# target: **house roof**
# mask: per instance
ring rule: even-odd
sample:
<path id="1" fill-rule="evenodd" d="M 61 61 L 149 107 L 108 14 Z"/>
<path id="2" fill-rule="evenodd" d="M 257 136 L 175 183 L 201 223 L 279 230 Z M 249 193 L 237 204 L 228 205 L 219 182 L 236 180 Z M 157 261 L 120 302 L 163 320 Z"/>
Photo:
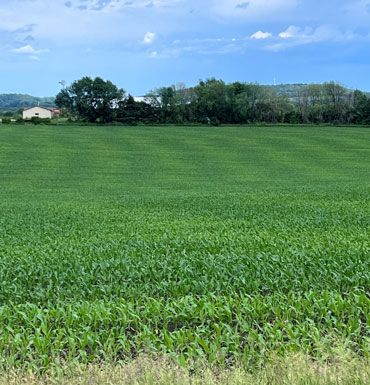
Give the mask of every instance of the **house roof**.
<path id="1" fill-rule="evenodd" d="M 35 108 L 39 108 L 47 110 L 53 112 L 54 110 L 54 108 L 39 106 L 31 106 L 33 107 L 24 108 L 23 112 L 24 111 L 25 111 Z"/>

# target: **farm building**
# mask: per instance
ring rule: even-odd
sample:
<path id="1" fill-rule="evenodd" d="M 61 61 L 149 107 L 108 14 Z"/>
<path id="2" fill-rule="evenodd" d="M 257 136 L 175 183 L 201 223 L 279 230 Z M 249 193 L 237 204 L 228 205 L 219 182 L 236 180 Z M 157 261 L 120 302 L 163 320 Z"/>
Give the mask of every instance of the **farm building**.
<path id="1" fill-rule="evenodd" d="M 32 117 L 47 118 L 52 118 L 60 112 L 51 108 L 39 106 L 36 106 L 28 108 L 24 109 L 23 114 L 23 119 L 31 119 Z"/>

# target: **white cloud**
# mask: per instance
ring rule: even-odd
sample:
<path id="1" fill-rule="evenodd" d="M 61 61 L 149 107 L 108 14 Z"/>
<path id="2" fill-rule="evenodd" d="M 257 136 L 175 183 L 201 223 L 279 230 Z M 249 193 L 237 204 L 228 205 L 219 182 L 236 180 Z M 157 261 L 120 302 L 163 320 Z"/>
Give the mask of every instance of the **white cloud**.
<path id="1" fill-rule="evenodd" d="M 231 38 L 211 38 L 195 39 L 175 40 L 170 44 L 156 47 L 158 51 L 146 53 L 152 57 L 161 58 L 171 58 L 191 54 L 209 55 L 237 53 L 241 54 L 252 49 L 272 51 L 276 52 L 303 45 L 326 42 L 334 43 L 351 41 L 355 39 L 359 41 L 360 37 L 349 30 L 344 32 L 333 26 L 321 26 L 315 29 L 308 27 L 302 28 L 292 25 L 278 35 L 274 35 L 269 32 L 258 31 L 249 37 Z M 370 36 L 366 37 L 370 40 Z"/>
<path id="2" fill-rule="evenodd" d="M 45 49 L 41 50 L 36 50 L 30 45 L 26 45 L 21 47 L 12 49 L 11 52 L 21 54 L 37 54 L 45 52 L 47 52 L 49 51 Z"/>
<path id="3" fill-rule="evenodd" d="M 23 30 L 25 26 L 32 24 L 32 31 L 26 33 L 35 40 L 44 44 L 61 46 L 72 45 L 84 45 L 90 47 L 107 43 L 113 45 L 118 43 L 134 45 L 138 40 L 142 40 L 144 35 L 148 30 L 163 34 L 178 30 L 181 25 L 179 19 L 184 17 L 183 14 L 185 5 L 182 0 L 153 1 L 147 0 L 126 0 L 102 1 L 94 0 L 88 1 L 72 0 L 69 7 L 65 5 L 66 0 L 55 0 L 51 6 L 47 0 L 0 0 L 0 31 L 7 31 L 15 35 L 16 31 Z M 26 32 L 22 32 L 22 38 L 16 41 L 23 41 L 23 36 Z M 25 41 L 24 44 L 33 44 Z"/>
<path id="4" fill-rule="evenodd" d="M 292 25 L 278 35 L 278 39 L 272 44 L 268 44 L 264 49 L 277 52 L 286 49 L 302 45 L 325 42 L 337 43 L 355 40 L 361 40 L 368 39 L 368 37 L 364 37 L 356 34 L 349 30 L 344 31 L 335 26 L 329 25 L 323 25 L 314 29 L 310 27 L 301 28 L 297 26 Z"/>
<path id="5" fill-rule="evenodd" d="M 300 35 L 301 29 L 298 27 L 291 25 L 293 26 L 288 27 L 287 30 L 280 33 L 279 32 L 279 37 L 285 39 L 287 39 L 292 38 Z"/>
<path id="6" fill-rule="evenodd" d="M 156 37 L 156 34 L 152 32 L 147 32 L 144 36 L 143 42 L 146 44 L 152 44 Z"/>
<path id="7" fill-rule="evenodd" d="M 198 52 L 206 54 L 226 52 L 244 52 L 248 48 L 279 50 L 299 45 L 323 41 L 340 41 L 360 38 L 349 31 L 356 30 L 356 26 L 344 25 L 344 16 L 337 18 L 333 25 L 315 28 L 300 28 L 303 18 L 315 19 L 314 26 L 320 25 L 320 17 L 326 22 L 343 11 L 343 5 L 336 7 L 332 6 L 335 1 L 344 4 L 344 0 L 328 0 L 319 2 L 316 0 L 144 0 L 54 0 L 52 6 L 45 0 L 0 0 L 0 38 L 4 52 L 38 56 L 43 51 L 37 47 L 55 47 L 52 52 L 79 47 L 83 53 L 89 47 L 95 52 L 106 47 L 113 51 L 117 49 L 135 54 L 139 52 L 148 55 L 154 50 L 153 42 L 160 57 L 166 49 L 177 52 Z M 366 13 L 370 0 L 353 0 L 353 4 L 361 5 L 361 12 L 370 18 L 370 12 Z M 280 34 L 273 35 L 265 30 L 257 30 L 256 26 L 260 28 L 262 21 L 265 29 L 283 25 Z M 251 27 L 256 29 L 248 33 L 248 37 L 240 37 L 242 24 L 245 32 Z M 313 2 L 322 12 L 310 13 Z M 184 46 L 170 47 L 172 41 L 179 45 L 179 37 Z M 205 33 L 209 33 L 210 39 L 203 39 Z M 365 27 L 361 33 L 365 35 L 369 29 Z M 332 8 L 332 15 L 324 10 Z M 348 11 L 347 15 L 351 15 L 355 10 Z M 217 35 L 228 37 L 218 39 Z M 286 29 L 291 23 L 295 24 Z"/>
<path id="8" fill-rule="evenodd" d="M 35 61 L 40 61 L 41 60 L 38 56 L 32 55 L 28 57 L 30 58 L 28 59 Z"/>
<path id="9" fill-rule="evenodd" d="M 264 39 L 262 40 L 272 37 L 272 33 L 266 32 L 264 32 L 260 30 L 261 31 L 255 32 L 255 33 L 251 35 L 251 39 L 258 39 L 256 40 Z"/>
<path id="10" fill-rule="evenodd" d="M 25 46 L 18 48 L 16 48 L 12 49 L 12 52 L 17 53 L 25 53 L 27 54 L 32 53 L 36 53 L 36 52 L 31 45 L 25 45 Z"/>

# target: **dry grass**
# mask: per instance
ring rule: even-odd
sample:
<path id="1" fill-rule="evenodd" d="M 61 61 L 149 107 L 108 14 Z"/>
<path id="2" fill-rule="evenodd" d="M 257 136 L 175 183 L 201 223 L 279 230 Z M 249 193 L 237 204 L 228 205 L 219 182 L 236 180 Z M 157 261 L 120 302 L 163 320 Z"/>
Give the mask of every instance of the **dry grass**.
<path id="1" fill-rule="evenodd" d="M 69 375 L 55 373 L 50 376 L 41 378 L 31 373 L 6 372 L 1 376 L 0 385 L 118 385 L 262 385 L 361 385 L 370 384 L 370 361 L 356 358 L 348 353 L 330 358 L 328 363 L 326 359 L 322 363 L 315 362 L 303 355 L 297 355 L 286 358 L 276 358 L 257 371 L 249 372 L 241 368 L 227 369 L 205 369 L 192 373 L 176 365 L 172 362 L 164 360 L 155 360 L 145 357 L 136 360 L 124 366 L 92 366 L 87 369 L 81 369 Z"/>

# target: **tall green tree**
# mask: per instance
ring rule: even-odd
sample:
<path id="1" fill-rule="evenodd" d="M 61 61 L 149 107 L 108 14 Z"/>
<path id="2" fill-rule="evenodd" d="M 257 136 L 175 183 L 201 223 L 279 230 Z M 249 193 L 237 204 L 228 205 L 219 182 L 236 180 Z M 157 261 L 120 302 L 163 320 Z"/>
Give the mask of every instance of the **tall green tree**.
<path id="1" fill-rule="evenodd" d="M 365 94 L 358 90 L 357 89 L 354 93 L 354 104 L 352 114 L 353 112 L 353 122 L 357 124 L 370 124 L 370 100 Z"/>
<path id="2" fill-rule="evenodd" d="M 116 120 L 122 123 L 135 125 L 139 123 L 151 124 L 160 123 L 161 119 L 161 112 L 159 108 L 143 101 L 135 101 L 134 97 L 130 95 L 119 103 L 119 107 L 117 111 Z"/>
<path id="3" fill-rule="evenodd" d="M 118 107 L 118 103 L 124 98 L 125 93 L 124 89 L 120 89 L 110 81 L 105 81 L 99 77 L 93 79 L 89 77 L 85 77 L 74 82 L 70 86 L 63 90 L 56 96 L 55 103 L 61 109 L 65 108 L 70 114 L 82 121 L 108 123 L 114 120 L 116 111 Z"/>

